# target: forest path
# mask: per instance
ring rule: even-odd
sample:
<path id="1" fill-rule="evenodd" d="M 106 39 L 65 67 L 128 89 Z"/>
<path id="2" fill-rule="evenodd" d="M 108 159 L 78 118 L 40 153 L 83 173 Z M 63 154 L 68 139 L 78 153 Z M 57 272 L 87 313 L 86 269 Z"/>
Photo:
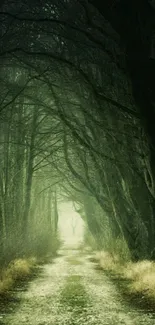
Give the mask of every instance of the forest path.
<path id="1" fill-rule="evenodd" d="M 138 310 L 130 306 L 124 302 L 122 297 L 115 286 L 105 274 L 96 270 L 92 262 L 90 262 L 90 256 L 81 254 L 78 250 L 64 250 L 60 251 L 60 256 L 55 259 L 54 263 L 43 265 L 40 273 L 38 277 L 29 282 L 27 291 L 17 291 L 14 293 L 17 300 L 15 307 L 6 314 L 0 312 L 0 325 L 79 325 L 119 325 L 123 324 L 128 325 L 138 325 L 142 324 L 149 325 L 155 325 L 155 315 Z"/>

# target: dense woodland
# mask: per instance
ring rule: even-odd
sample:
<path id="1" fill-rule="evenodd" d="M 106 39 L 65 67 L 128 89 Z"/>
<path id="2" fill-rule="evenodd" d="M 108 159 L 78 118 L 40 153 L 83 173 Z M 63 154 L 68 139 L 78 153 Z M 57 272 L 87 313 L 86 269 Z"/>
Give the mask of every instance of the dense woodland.
<path id="1" fill-rule="evenodd" d="M 33 254 L 44 253 L 57 232 L 59 202 L 66 200 L 73 201 L 76 209 L 80 214 L 99 246 L 107 250 L 119 239 L 123 245 L 127 247 L 133 260 L 148 259 L 155 259 L 155 96 L 155 0 L 115 0 L 111 1 L 75 0 L 28 0 L 22 1 L 2 0 L 0 6 L 0 183 L 0 239 L 1 263 L 8 261 L 14 257 Z"/>

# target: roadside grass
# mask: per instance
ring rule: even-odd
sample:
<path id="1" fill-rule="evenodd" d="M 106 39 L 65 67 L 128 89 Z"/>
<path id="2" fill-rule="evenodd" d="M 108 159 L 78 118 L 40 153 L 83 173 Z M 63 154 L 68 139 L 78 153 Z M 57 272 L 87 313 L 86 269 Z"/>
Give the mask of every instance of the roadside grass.
<path id="1" fill-rule="evenodd" d="M 26 259 L 17 259 L 9 263 L 9 265 L 5 268 L 3 268 L 0 272 L 0 296 L 4 296 L 9 294 L 10 291 L 18 281 L 23 281 L 29 278 L 33 272 L 37 264 L 37 260 L 34 258 L 30 258 Z"/>
<path id="2" fill-rule="evenodd" d="M 147 260 L 146 260 L 135 263 L 128 263 L 127 267 L 124 270 L 124 277 L 130 280 L 131 280 L 131 285 L 130 283 L 129 289 L 131 293 L 143 293 L 143 295 L 147 296 L 147 297 L 155 300 L 155 262 Z"/>
<path id="3" fill-rule="evenodd" d="M 113 255 L 107 252 L 97 252 L 94 258 L 94 262 L 96 261 L 98 264 L 97 268 L 104 271 L 108 274 L 110 274 L 113 280 L 116 280 L 123 294 L 127 295 L 133 299 L 133 300 L 137 298 L 139 302 L 143 302 L 143 305 L 147 307 L 151 307 L 155 308 L 155 262 L 147 260 L 140 261 L 138 262 L 124 261 L 120 259 L 119 255 Z"/>
<path id="4" fill-rule="evenodd" d="M 62 244 L 59 232 L 53 236 L 48 237 L 47 235 L 42 237 L 34 244 L 33 240 L 31 243 L 30 249 L 28 249 L 28 255 L 31 256 L 34 254 L 35 257 L 18 258 L 13 260 L 8 264 L 4 267 L 0 265 L 0 298 L 6 296 L 8 297 L 11 293 L 11 291 L 14 287 L 22 282 L 25 282 L 35 275 L 38 270 L 40 265 L 47 263 L 51 263 L 56 256 L 57 256 L 57 252 Z M 31 251 L 31 246 L 33 249 L 33 253 Z"/>

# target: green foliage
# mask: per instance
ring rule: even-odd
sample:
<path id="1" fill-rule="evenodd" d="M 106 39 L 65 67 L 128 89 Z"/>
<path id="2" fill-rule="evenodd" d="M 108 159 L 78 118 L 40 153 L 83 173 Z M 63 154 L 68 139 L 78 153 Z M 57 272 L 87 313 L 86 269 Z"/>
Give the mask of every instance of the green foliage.
<path id="1" fill-rule="evenodd" d="M 93 236 L 89 230 L 88 227 L 85 227 L 84 238 L 84 242 L 86 246 L 90 246 L 93 251 L 102 251 L 103 249 L 107 252 L 112 256 L 114 257 L 117 256 L 121 262 L 126 262 L 130 260 L 131 258 L 131 254 L 125 239 L 124 239 L 120 237 L 116 238 L 116 239 L 111 236 L 110 237 L 110 232 L 109 234 L 106 238 L 106 241 L 104 237 L 105 236 L 103 232 L 103 237 L 102 235 L 97 237 Z"/>
<path id="2" fill-rule="evenodd" d="M 30 251 L 34 253 L 36 257 L 46 257 L 44 256 L 49 255 L 53 256 L 56 255 L 57 252 L 61 246 L 62 242 L 60 238 L 60 236 L 59 232 L 56 233 L 42 232 L 40 233 L 40 237 L 38 233 L 34 240 L 30 242 Z"/>
<path id="3" fill-rule="evenodd" d="M 131 260 L 131 255 L 130 251 L 126 242 L 123 238 L 119 238 L 119 237 L 114 240 L 115 239 L 111 239 L 111 246 L 109 242 L 109 252 L 111 252 L 113 256 L 115 255 L 119 256 L 120 261 L 122 262 L 126 262 Z"/>
<path id="4" fill-rule="evenodd" d="M 89 230 L 87 226 L 85 226 L 84 235 L 84 245 L 89 246 L 93 249 L 91 250 L 97 250 L 98 248 L 98 244 L 96 240 L 93 236 Z"/>

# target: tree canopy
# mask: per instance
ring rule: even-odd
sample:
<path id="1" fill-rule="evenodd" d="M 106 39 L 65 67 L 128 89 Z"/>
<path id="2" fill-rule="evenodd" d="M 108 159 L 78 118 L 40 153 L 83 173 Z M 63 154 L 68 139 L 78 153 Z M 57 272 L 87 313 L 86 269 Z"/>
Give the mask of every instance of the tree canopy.
<path id="1" fill-rule="evenodd" d="M 0 167 L 0 214 L 2 255 L 9 251 L 18 234 L 18 244 L 13 246 L 14 254 L 25 254 L 32 250 L 32 241 L 34 242 L 33 249 L 36 249 L 39 238 L 45 238 L 48 231 L 50 236 L 57 231 L 58 215 L 57 203 L 62 200 L 69 200 L 73 201 L 92 234 L 103 246 L 107 247 L 111 241 L 120 238 L 126 243 L 133 259 L 154 258 L 155 230 L 155 135 L 154 127 L 155 115 L 154 81 L 155 75 L 155 49 L 154 36 L 155 6 L 154 1 L 124 1 L 120 0 L 110 1 L 77 0 L 37 1 L 4 1 L 0 5 L 0 84 L 0 150 L 1 154 Z"/>

